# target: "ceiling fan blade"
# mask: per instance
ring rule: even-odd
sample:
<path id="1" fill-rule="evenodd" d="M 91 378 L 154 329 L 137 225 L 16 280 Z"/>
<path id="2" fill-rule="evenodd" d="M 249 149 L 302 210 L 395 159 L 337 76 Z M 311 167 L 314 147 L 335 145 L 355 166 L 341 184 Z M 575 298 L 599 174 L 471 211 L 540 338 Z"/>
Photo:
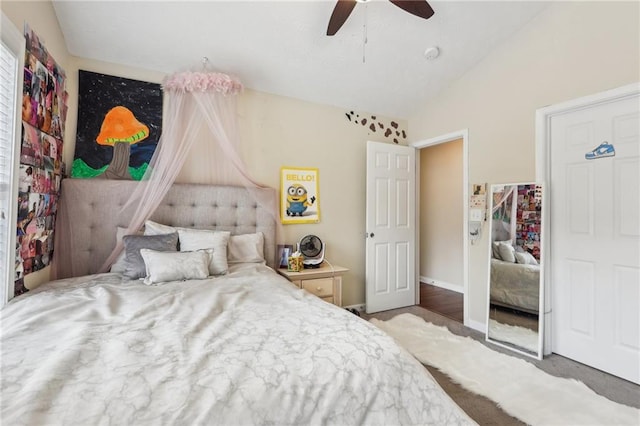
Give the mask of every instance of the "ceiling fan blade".
<path id="1" fill-rule="evenodd" d="M 337 32 L 343 25 L 357 4 L 356 0 L 339 0 L 336 5 L 330 18 L 330 19 L 327 31 L 327 36 L 334 36 Z"/>
<path id="2" fill-rule="evenodd" d="M 389 0 L 391 3 L 409 13 L 422 18 L 427 19 L 434 15 L 434 11 L 431 7 L 426 0 Z"/>

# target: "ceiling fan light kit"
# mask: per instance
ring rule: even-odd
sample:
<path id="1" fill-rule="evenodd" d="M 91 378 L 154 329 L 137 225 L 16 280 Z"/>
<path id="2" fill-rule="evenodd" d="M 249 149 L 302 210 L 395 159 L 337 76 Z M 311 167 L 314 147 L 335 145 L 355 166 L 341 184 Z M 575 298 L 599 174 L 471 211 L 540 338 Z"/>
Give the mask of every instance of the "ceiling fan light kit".
<path id="1" fill-rule="evenodd" d="M 338 0 L 330 18 L 329 24 L 327 30 L 327 35 L 332 36 L 336 34 L 338 30 L 342 27 L 358 3 L 366 3 L 370 0 Z M 389 2 L 409 13 L 424 19 L 429 19 L 434 13 L 434 11 L 426 0 L 389 0 Z"/>

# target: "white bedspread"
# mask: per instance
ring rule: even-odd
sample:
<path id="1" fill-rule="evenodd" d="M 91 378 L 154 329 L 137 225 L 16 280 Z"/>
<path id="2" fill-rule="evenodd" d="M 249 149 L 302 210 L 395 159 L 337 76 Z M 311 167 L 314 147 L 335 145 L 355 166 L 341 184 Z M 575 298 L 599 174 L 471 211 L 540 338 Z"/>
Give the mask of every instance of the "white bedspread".
<path id="1" fill-rule="evenodd" d="M 106 274 L 51 282 L 11 302 L 1 312 L 1 421 L 7 425 L 77 424 L 81 425 L 240 424 L 383 424 L 466 424 L 473 423 L 436 383 L 423 366 L 379 329 L 347 312 L 298 289 L 263 265 L 241 266 L 222 278 L 147 286 L 137 281 L 123 281 L 119 274 Z"/>

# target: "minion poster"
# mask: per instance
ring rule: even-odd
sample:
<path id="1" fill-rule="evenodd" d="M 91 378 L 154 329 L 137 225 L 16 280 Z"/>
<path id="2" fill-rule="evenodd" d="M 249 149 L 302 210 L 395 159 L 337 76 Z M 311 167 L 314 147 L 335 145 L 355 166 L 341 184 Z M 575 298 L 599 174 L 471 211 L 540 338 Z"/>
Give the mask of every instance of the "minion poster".
<path id="1" fill-rule="evenodd" d="M 281 184 L 280 199 L 281 221 L 284 224 L 309 223 L 318 223 L 320 219 L 319 194 L 319 173 L 317 168 L 306 168 L 282 167 L 280 179 Z"/>

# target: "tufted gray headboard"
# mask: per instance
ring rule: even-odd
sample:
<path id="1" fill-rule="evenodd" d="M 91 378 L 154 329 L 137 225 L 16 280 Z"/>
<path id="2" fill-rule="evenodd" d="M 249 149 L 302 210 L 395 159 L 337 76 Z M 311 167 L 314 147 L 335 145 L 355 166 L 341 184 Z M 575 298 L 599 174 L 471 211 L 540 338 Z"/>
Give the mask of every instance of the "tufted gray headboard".
<path id="1" fill-rule="evenodd" d="M 59 235 L 56 230 L 55 239 L 65 239 L 73 260 L 73 275 L 77 276 L 96 273 L 115 246 L 117 227 L 127 227 L 134 210 L 133 206 L 121 212 L 122 207 L 139 182 L 95 179 L 64 179 L 62 183 L 61 203 L 67 207 L 71 228 L 68 235 Z M 244 187 L 219 186 L 192 184 L 174 184 L 159 207 L 149 219 L 164 224 L 174 226 L 230 231 L 232 235 L 260 232 L 264 234 L 264 254 L 268 265 L 274 268 L 276 245 L 276 218 L 268 209 L 259 205 L 252 194 Z M 255 189 L 265 192 L 270 199 L 276 200 L 277 194 L 275 189 Z"/>

